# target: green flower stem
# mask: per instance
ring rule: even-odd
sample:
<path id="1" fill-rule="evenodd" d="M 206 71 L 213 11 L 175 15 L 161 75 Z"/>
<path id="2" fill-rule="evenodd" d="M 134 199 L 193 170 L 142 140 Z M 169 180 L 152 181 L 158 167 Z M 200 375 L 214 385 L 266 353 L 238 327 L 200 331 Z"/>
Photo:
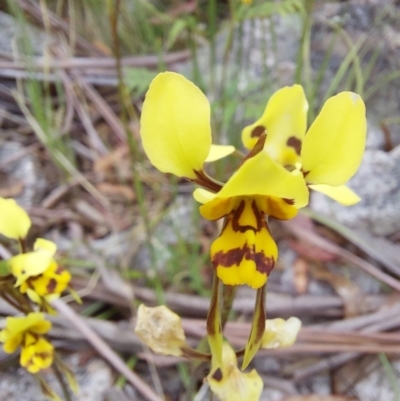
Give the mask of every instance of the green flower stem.
<path id="1" fill-rule="evenodd" d="M 59 369 L 58 365 L 55 362 L 52 366 L 52 368 L 56 378 L 59 383 L 63 393 L 64 397 L 66 401 L 72 401 L 71 395 L 69 390 L 65 382 L 64 378 Z"/>
<path id="2" fill-rule="evenodd" d="M 18 289 L 14 288 L 13 285 L 1 285 L 1 296 L 5 301 L 18 310 L 23 313 L 26 314 L 33 312 L 32 308 L 26 297 L 21 294 Z"/>
<path id="3" fill-rule="evenodd" d="M 212 356 L 210 353 L 205 353 L 190 347 L 186 346 L 180 350 L 182 350 L 182 356 L 189 359 L 194 359 L 200 361 L 210 361 Z"/>

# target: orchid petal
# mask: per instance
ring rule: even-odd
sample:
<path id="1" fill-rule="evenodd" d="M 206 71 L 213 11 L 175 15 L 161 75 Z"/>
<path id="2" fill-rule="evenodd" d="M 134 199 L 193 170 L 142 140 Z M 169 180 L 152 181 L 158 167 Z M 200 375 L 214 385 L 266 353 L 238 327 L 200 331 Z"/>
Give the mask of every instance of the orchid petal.
<path id="1" fill-rule="evenodd" d="M 152 164 L 161 171 L 190 179 L 196 179 L 196 171 L 202 170 L 203 164 L 209 153 L 211 145 L 210 106 L 206 97 L 197 86 L 179 74 L 171 72 L 159 73 L 149 87 L 143 106 L 141 118 L 141 136 L 144 149 Z"/>
<path id="2" fill-rule="evenodd" d="M 360 96 L 351 92 L 343 92 L 328 99 L 305 137 L 301 153 L 302 159 L 302 168 L 305 174 L 306 181 L 311 184 L 324 184 L 338 186 L 347 182 L 356 172 L 361 162 L 365 147 L 366 135 L 366 128 L 365 105 Z"/>
<path id="3" fill-rule="evenodd" d="M 274 160 L 283 165 L 293 165 L 300 160 L 300 151 L 304 135 L 306 131 L 308 104 L 303 89 L 300 85 L 294 85 L 290 87 L 285 87 L 279 90 L 272 95 L 261 118 L 253 124 L 245 128 L 242 132 L 242 140 L 245 147 L 252 149 L 256 143 L 260 135 L 265 132 L 267 136 L 264 148 Z"/>
<path id="4" fill-rule="evenodd" d="M 308 202 L 309 193 L 302 174 L 296 170 L 291 172 L 287 171 L 284 167 L 273 161 L 269 155 L 263 150 L 253 157 L 245 161 L 241 167 L 236 171 L 224 186 L 217 194 L 217 198 L 228 198 L 237 196 L 258 195 L 272 196 L 287 199 L 298 208 L 306 206 Z"/>
<path id="5" fill-rule="evenodd" d="M 210 150 L 210 151 L 205 161 L 206 162 L 213 162 L 221 159 L 231 154 L 235 151 L 235 147 L 230 145 L 220 145 L 212 144 Z"/>
<path id="6" fill-rule="evenodd" d="M 345 206 L 350 206 L 358 203 L 361 199 L 355 192 L 345 185 L 334 187 L 333 186 L 320 184 L 321 185 L 310 185 L 310 188 L 316 191 L 324 194 L 333 199 L 339 203 Z"/>

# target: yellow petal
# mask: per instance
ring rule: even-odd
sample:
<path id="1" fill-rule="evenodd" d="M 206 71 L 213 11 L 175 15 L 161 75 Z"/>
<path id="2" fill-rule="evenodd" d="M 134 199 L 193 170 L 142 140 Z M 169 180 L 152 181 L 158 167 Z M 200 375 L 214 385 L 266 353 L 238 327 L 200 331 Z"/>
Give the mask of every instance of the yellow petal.
<path id="1" fill-rule="evenodd" d="M 235 151 L 235 147 L 230 145 L 218 145 L 212 144 L 208 155 L 205 161 L 206 162 L 213 162 L 223 158 L 231 154 Z"/>
<path id="2" fill-rule="evenodd" d="M 256 289 L 264 285 L 270 272 L 273 268 L 277 259 L 278 249 L 269 231 L 263 211 L 258 209 L 257 200 L 244 198 L 240 200 L 238 208 L 228 215 L 223 229 L 220 236 L 213 243 L 211 247 L 211 260 L 219 278 L 225 285 L 247 285 Z"/>
<path id="3" fill-rule="evenodd" d="M 197 86 L 178 73 L 166 72 L 158 75 L 152 82 L 147 93 L 143 106 L 141 118 L 141 136 L 144 149 L 152 164 L 162 172 L 175 174 L 180 177 L 196 178 L 194 171 L 201 170 L 211 147 L 210 106 L 206 97 Z"/>
<path id="4" fill-rule="evenodd" d="M 263 382 L 261 378 L 255 370 L 248 373 L 241 372 L 237 367 L 237 362 L 235 354 L 231 347 L 226 343 L 224 343 L 223 350 L 223 366 L 220 368 L 215 366 L 214 361 L 212 361 L 212 369 L 206 380 L 208 381 L 211 391 L 217 396 L 220 401 L 258 401 L 260 397 L 263 387 Z"/>
<path id="5" fill-rule="evenodd" d="M 319 184 L 321 185 L 310 185 L 310 188 L 326 195 L 345 206 L 350 206 L 358 203 L 361 199 L 355 192 L 345 185 L 334 187 L 327 185 Z"/>
<path id="6" fill-rule="evenodd" d="M 35 252 L 30 252 L 23 254 L 17 255 L 13 257 L 9 260 L 9 264 L 11 268 L 12 273 L 17 279 L 15 286 L 18 287 L 30 277 L 35 276 L 41 274 L 49 267 L 53 260 L 51 254 L 48 252 L 37 251 Z"/>
<path id="7" fill-rule="evenodd" d="M 54 353 L 54 349 L 53 345 L 43 338 L 39 337 L 37 341 L 33 344 L 22 348 L 20 359 L 20 364 L 24 367 L 31 373 L 36 373 L 43 369 L 50 367 L 53 361 Z"/>
<path id="8" fill-rule="evenodd" d="M 16 239 L 16 240 L 25 238 L 31 225 L 31 221 L 27 213 L 16 203 L 14 199 L 8 199 L 0 198 L 0 234 L 1 234 L 9 238 Z"/>
<path id="9" fill-rule="evenodd" d="M 211 220 L 217 220 L 227 215 L 237 206 L 240 201 L 240 197 L 232 198 L 219 198 L 217 197 L 212 200 L 200 206 L 200 212 L 202 216 L 206 219 Z"/>
<path id="10" fill-rule="evenodd" d="M 325 184 L 335 186 L 343 185 L 354 175 L 360 164 L 365 149 L 366 133 L 365 105 L 360 96 L 351 92 L 343 92 L 327 100 L 327 101 L 306 135 L 302 149 L 302 166 L 307 182 L 311 184 Z"/>
<path id="11" fill-rule="evenodd" d="M 303 175 L 297 170 L 290 172 L 280 165 L 272 160 L 270 156 L 265 151 L 261 151 L 255 156 L 247 160 L 243 164 L 232 176 L 218 193 L 216 197 L 223 198 L 227 198 L 236 196 L 257 195 L 273 196 L 290 200 L 291 203 L 298 208 L 304 207 L 308 204 L 309 192 L 304 180 Z"/>
<path id="12" fill-rule="evenodd" d="M 44 316 L 42 313 L 34 312 L 26 316 L 20 317 L 6 317 L 6 327 L 12 335 L 28 330 L 31 327 L 44 320 Z"/>
<path id="13" fill-rule="evenodd" d="M 216 194 L 206 190 L 202 188 L 196 188 L 194 192 L 193 191 L 193 196 L 196 201 L 202 204 L 204 204 L 211 201 L 212 200 L 216 197 Z"/>
<path id="14" fill-rule="evenodd" d="M 14 352 L 23 341 L 25 336 L 29 334 L 30 336 L 34 335 L 34 337 L 38 335 L 47 333 L 51 327 L 51 323 L 47 321 L 42 313 L 32 312 L 25 316 L 21 317 L 6 317 L 6 328 L 0 332 L 0 342 L 4 342 L 3 348 L 5 352 L 10 353 Z"/>
<path id="15" fill-rule="evenodd" d="M 57 247 L 55 243 L 51 241 L 41 238 L 37 238 L 34 244 L 34 251 L 43 251 L 48 252 L 52 257 L 56 253 Z"/>
<path id="16" fill-rule="evenodd" d="M 0 341 L 4 342 L 3 348 L 4 352 L 9 353 L 14 353 L 21 344 L 23 340 L 23 335 L 20 333 L 6 340 L 4 340 L 0 339 Z"/>
<path id="17" fill-rule="evenodd" d="M 245 128 L 242 132 L 242 140 L 245 147 L 252 149 L 256 143 L 260 135 L 265 132 L 267 136 L 265 143 L 264 148 L 274 160 L 283 165 L 293 165 L 300 160 L 300 151 L 304 135 L 306 131 L 308 104 L 303 89 L 300 85 L 294 85 L 290 87 L 285 87 L 279 90 L 272 95 L 261 118 L 253 124 Z"/>

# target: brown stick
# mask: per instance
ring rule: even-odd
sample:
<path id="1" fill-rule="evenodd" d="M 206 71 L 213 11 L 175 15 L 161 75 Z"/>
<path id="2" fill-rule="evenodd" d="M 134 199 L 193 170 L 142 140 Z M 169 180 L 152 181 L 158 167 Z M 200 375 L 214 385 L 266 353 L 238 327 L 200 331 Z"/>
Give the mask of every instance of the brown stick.
<path id="1" fill-rule="evenodd" d="M 80 316 L 76 314 L 74 310 L 60 300 L 58 299 L 52 302 L 52 306 L 61 314 L 71 322 L 84 336 L 91 345 L 120 373 L 125 376 L 130 383 L 142 394 L 144 398 L 150 401 L 159 401 L 163 400 L 142 379 L 127 366 L 124 362 L 95 331 L 88 326 Z"/>

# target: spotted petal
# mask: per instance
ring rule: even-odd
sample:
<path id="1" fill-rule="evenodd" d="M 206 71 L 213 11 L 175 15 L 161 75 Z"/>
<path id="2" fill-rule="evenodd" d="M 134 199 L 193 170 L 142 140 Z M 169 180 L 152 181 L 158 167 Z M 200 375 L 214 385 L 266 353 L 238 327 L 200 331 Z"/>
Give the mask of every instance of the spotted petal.
<path id="1" fill-rule="evenodd" d="M 171 173 L 178 176 L 192 179 L 196 178 L 195 171 L 201 170 L 210 150 L 211 143 L 210 106 L 206 97 L 197 86 L 179 74 L 170 72 L 158 74 L 152 82 L 147 93 L 143 106 L 141 118 L 141 136 L 144 149 L 152 164 L 162 172 Z"/>
<path id="2" fill-rule="evenodd" d="M 365 149 L 366 133 L 365 105 L 360 96 L 351 92 L 343 92 L 327 100 L 327 101 L 306 135 L 302 149 L 302 167 L 306 175 L 306 181 L 311 184 L 325 184 L 335 186 L 343 185 L 354 175 L 360 164 Z"/>
<path id="3" fill-rule="evenodd" d="M 300 85 L 294 85 L 290 87 L 285 87 L 279 90 L 272 95 L 261 118 L 253 124 L 245 128 L 242 133 L 242 140 L 245 147 L 252 149 L 256 143 L 260 135 L 265 132 L 267 135 L 264 148 L 274 160 L 283 165 L 295 165 L 299 160 L 300 151 L 304 135 L 306 131 L 308 104 L 303 89 Z"/>

